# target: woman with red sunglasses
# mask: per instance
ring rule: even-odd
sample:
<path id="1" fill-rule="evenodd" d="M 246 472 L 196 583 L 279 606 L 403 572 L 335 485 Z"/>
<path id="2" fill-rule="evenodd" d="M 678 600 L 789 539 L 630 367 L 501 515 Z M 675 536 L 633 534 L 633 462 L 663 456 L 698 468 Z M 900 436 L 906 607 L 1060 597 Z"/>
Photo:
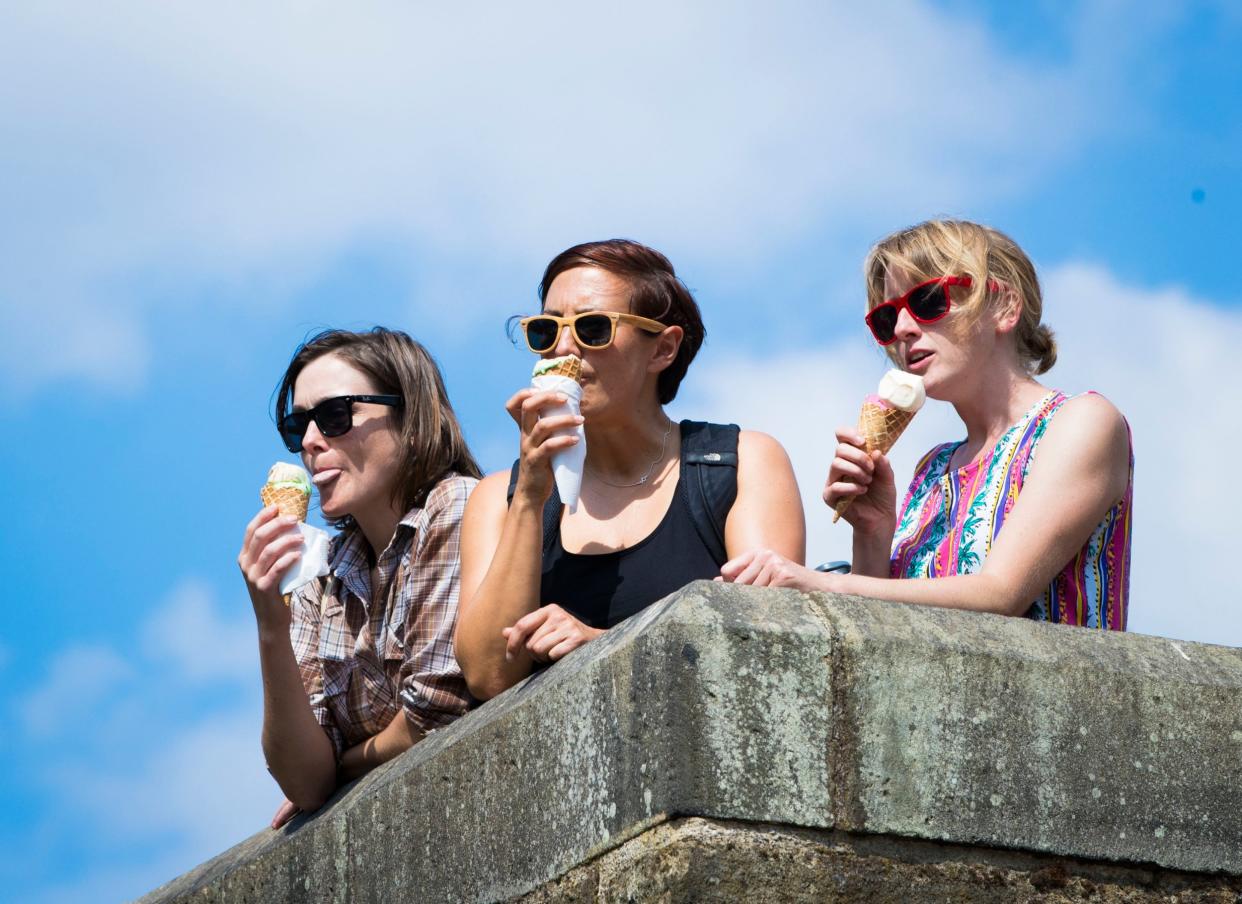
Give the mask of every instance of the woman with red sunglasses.
<path id="1" fill-rule="evenodd" d="M 844 517 L 853 527 L 853 574 L 819 574 L 771 555 L 746 556 L 724 566 L 725 578 L 741 582 L 828 590 L 904 602 L 992 612 L 1067 624 L 1123 630 L 1127 620 L 1133 461 L 1128 425 L 1113 404 L 1094 392 L 1070 397 L 1035 380 L 1056 362 L 1056 348 L 1051 331 L 1041 323 L 1042 293 L 1031 260 L 1012 240 L 995 229 L 963 221 L 930 221 L 891 235 L 872 248 L 865 265 L 869 330 L 900 368 L 923 378 L 927 396 L 952 404 L 965 425 L 965 439 L 936 446 L 922 458 L 899 508 L 892 468 L 883 453 L 867 453 L 855 426 L 841 428 L 823 496 L 830 509 L 852 497 Z"/>
<path id="2" fill-rule="evenodd" d="M 378 327 L 368 332 L 324 331 L 297 348 L 277 393 L 277 425 L 282 440 L 311 473 L 323 517 L 340 530 L 330 543 L 328 575 L 297 588 L 287 604 L 279 590 L 280 579 L 301 555 L 302 541 L 292 519 L 268 505 L 247 526 L 239 561 L 256 616 L 264 691 L 263 748 L 268 767 L 287 798 L 271 822 L 276 829 L 299 810 L 316 811 L 341 782 L 351 780 L 393 757 L 465 712 L 471 700 L 451 650 L 459 586 L 459 536 L 466 500 L 481 474 L 467 447 L 434 360 L 421 345 L 403 333 Z"/>
<path id="3" fill-rule="evenodd" d="M 540 285 L 541 314 L 520 321 L 529 349 L 545 358 L 575 355 L 582 360 L 581 415 L 539 415 L 557 401 L 552 392 L 522 389 L 506 405 L 519 430 L 520 457 L 512 470 L 487 476 L 469 501 L 463 526 L 461 614 L 457 632 L 457 655 L 472 694 L 488 699 L 695 579 L 714 578 L 726 560 L 752 548 L 768 547 L 799 563 L 804 558 L 804 517 L 791 465 L 782 447 L 769 436 L 728 426 L 672 421 L 665 411 L 703 340 L 704 329 L 697 305 L 663 254 L 632 241 L 617 240 L 576 245 L 557 256 L 547 267 Z M 578 424 L 585 430 L 586 456 L 580 500 L 575 511 L 563 510 L 554 494 L 551 455 L 575 444 Z"/>

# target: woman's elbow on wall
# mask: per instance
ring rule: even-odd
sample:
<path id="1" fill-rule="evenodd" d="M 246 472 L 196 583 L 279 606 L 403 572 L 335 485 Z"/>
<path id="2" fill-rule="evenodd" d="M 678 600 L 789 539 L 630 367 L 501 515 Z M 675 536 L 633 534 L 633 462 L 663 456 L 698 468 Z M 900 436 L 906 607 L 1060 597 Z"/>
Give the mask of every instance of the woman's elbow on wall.
<path id="1" fill-rule="evenodd" d="M 317 794 L 313 793 L 304 793 L 306 794 L 290 795 L 290 802 L 294 804 L 303 812 L 308 814 L 313 813 L 320 809 L 326 802 L 330 795 Z"/>
<path id="2" fill-rule="evenodd" d="M 969 598 L 963 600 L 967 608 L 986 613 L 1015 617 L 1025 616 L 1030 607 L 1031 602 L 1021 582 L 1012 582 L 997 574 L 988 574 L 986 571 L 970 577 L 971 584 Z"/>
<path id="3" fill-rule="evenodd" d="M 1018 592 L 1011 592 L 998 595 L 998 604 L 992 611 L 1005 616 L 1020 618 L 1026 616 L 1031 607 L 1031 600 Z"/>
<path id="4" fill-rule="evenodd" d="M 501 675 L 476 668 L 469 667 L 465 664 L 461 664 L 464 679 L 470 693 L 476 700 L 486 701 L 500 694 L 510 686 Z"/>
<path id="5" fill-rule="evenodd" d="M 312 782 L 308 782 L 306 787 L 284 789 L 288 799 L 302 811 L 309 814 L 317 811 L 326 803 L 336 789 L 336 778 L 335 771 L 330 775 L 325 775 L 319 780 Z"/>

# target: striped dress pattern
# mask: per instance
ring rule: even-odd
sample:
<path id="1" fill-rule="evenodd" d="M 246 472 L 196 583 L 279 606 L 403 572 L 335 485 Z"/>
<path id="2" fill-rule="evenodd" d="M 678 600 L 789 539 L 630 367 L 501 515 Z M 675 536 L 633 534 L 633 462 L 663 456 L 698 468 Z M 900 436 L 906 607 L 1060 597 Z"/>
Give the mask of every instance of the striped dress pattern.
<path id="1" fill-rule="evenodd" d="M 1069 398 L 1056 390 L 1044 397 L 1001 437 L 991 451 L 958 470 L 950 470 L 951 457 L 964 441 L 936 446 L 919 462 L 902 506 L 894 538 L 890 573 L 893 578 L 935 577 L 977 573 L 1017 499 L 1041 439 L 1055 413 Z M 1133 486 L 1133 447 L 1125 496 L 1109 510 L 1078 553 L 1030 606 L 1026 616 L 1036 620 L 1113 630 L 1125 630 L 1128 604 Z"/>

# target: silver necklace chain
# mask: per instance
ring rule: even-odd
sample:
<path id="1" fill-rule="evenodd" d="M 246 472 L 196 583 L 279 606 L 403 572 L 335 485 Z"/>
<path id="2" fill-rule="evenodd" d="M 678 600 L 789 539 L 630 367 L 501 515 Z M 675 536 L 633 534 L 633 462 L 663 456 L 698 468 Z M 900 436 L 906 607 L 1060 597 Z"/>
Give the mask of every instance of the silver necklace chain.
<path id="1" fill-rule="evenodd" d="M 629 483 L 614 483 L 602 477 L 597 471 L 591 470 L 594 477 L 601 482 L 611 487 L 618 488 L 632 488 L 646 484 L 651 477 L 655 468 L 664 458 L 667 448 L 667 442 L 672 426 L 672 421 L 670 417 L 662 439 L 661 449 L 657 457 L 651 461 L 645 474 L 635 482 Z"/>

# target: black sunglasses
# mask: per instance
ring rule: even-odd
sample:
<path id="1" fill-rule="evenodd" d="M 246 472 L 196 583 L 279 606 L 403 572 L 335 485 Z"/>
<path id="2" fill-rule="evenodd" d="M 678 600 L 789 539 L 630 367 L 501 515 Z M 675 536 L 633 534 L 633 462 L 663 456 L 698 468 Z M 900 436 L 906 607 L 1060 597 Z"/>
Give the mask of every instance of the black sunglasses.
<path id="1" fill-rule="evenodd" d="M 399 407 L 404 403 L 402 397 L 397 395 L 347 395 L 326 399 L 308 410 L 290 412 L 279 421 L 278 430 L 287 449 L 293 453 L 300 453 L 303 448 L 303 438 L 312 420 L 315 424 L 324 437 L 337 437 L 345 434 L 353 427 L 353 404 L 357 402 L 371 403 Z"/>

